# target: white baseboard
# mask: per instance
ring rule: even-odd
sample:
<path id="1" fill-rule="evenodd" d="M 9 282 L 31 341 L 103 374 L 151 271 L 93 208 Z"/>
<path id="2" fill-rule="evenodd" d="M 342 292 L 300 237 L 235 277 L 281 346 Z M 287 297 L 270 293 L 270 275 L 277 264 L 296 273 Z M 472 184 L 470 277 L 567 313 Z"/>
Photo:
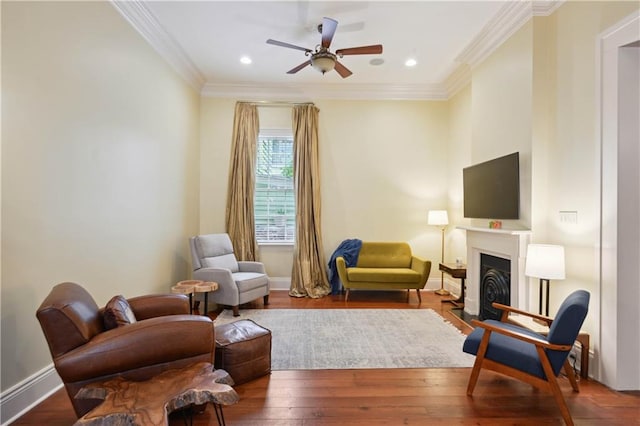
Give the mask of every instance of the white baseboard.
<path id="1" fill-rule="evenodd" d="M 54 368 L 53 363 L 46 367 L 19 383 L 13 386 L 0 394 L 0 425 L 4 426 L 9 424 L 17 419 L 63 386 L 62 382 Z"/>
<path id="2" fill-rule="evenodd" d="M 461 284 L 460 280 L 455 280 L 449 277 L 445 276 L 444 279 L 444 288 L 450 292 L 456 295 L 460 295 L 461 289 Z M 441 283 L 440 276 L 436 278 L 429 278 L 425 287 L 425 290 L 436 290 L 441 287 Z"/>
<path id="3" fill-rule="evenodd" d="M 290 277 L 269 277 L 270 286 L 270 290 L 288 290 L 290 289 L 291 279 Z"/>
<path id="4" fill-rule="evenodd" d="M 270 277 L 270 290 L 290 290 L 291 279 L 290 277 Z M 448 279 L 445 277 L 444 287 L 453 293 L 460 294 L 460 290 L 461 286 L 459 280 Z M 440 278 L 439 277 L 435 278 L 429 278 L 424 288 L 425 291 L 431 291 L 439 289 L 441 285 Z"/>

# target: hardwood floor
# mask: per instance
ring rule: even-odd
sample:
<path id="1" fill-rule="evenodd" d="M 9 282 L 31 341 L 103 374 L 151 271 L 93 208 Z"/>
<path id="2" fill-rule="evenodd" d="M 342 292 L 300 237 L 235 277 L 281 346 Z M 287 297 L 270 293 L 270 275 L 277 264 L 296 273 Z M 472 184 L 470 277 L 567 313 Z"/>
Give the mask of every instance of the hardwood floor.
<path id="1" fill-rule="evenodd" d="M 241 398 L 238 404 L 223 408 L 227 425 L 257 426 L 376 425 L 560 425 L 564 422 L 551 395 L 509 378 L 487 371 L 482 372 L 472 399 L 465 395 L 470 369 L 465 368 L 445 369 L 391 369 L 274 371 L 271 375 L 234 387 Z M 451 305 L 440 301 L 444 298 L 429 292 L 422 292 L 422 304 L 418 305 L 416 294 L 412 292 L 408 305 L 405 292 L 378 292 L 352 291 L 348 302 L 344 302 L 342 296 L 331 296 L 319 299 L 292 298 L 284 291 L 272 291 L 267 309 L 326 309 L 359 308 L 434 309 L 467 335 L 471 329 L 449 312 Z M 640 425 L 640 392 L 615 392 L 592 380 L 581 381 L 579 394 L 573 393 L 566 378 L 561 378 L 560 383 L 576 425 Z M 13 425 L 72 425 L 76 419 L 65 391 L 60 390 L 16 421 Z M 193 424 L 197 426 L 218 424 L 212 407 L 207 407 L 205 411 L 194 415 Z M 185 425 L 183 418 L 174 412 L 169 423 L 173 426 Z M 261 308 L 261 301 L 244 307 Z"/>

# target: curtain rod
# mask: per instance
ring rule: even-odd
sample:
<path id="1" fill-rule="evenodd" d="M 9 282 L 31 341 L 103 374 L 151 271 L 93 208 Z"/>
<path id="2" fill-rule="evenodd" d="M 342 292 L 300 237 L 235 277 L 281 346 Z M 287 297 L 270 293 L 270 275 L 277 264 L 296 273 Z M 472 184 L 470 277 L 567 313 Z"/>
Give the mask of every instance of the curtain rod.
<path id="1" fill-rule="evenodd" d="M 315 106 L 313 102 L 299 102 L 277 101 L 249 101 L 245 102 L 255 106 L 262 107 L 286 107 L 290 106 L 309 105 Z M 243 100 L 239 102 L 244 102 Z"/>

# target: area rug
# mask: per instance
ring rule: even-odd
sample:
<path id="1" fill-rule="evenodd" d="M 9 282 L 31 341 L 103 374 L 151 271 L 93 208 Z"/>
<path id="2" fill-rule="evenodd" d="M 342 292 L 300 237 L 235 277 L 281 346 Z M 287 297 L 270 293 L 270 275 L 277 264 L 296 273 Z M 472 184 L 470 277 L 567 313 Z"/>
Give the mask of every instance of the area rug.
<path id="1" fill-rule="evenodd" d="M 233 317 L 230 310 L 223 311 L 214 322 L 218 325 L 249 318 L 272 332 L 272 370 L 335 369 L 407 368 L 443 368 L 472 366 L 475 358 L 461 351 L 465 336 L 432 309 L 251 309 L 240 311 L 240 317 Z"/>

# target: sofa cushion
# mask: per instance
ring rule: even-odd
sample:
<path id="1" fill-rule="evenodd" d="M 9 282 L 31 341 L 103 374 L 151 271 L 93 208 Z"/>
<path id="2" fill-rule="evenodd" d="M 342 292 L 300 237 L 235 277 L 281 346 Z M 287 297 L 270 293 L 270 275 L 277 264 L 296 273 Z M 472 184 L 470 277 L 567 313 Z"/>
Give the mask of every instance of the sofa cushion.
<path id="1" fill-rule="evenodd" d="M 103 318 L 105 329 L 109 330 L 115 328 L 130 324 L 135 323 L 136 319 L 130 306 L 126 299 L 121 295 L 117 295 L 110 300 L 105 307 L 103 314 Z"/>
<path id="2" fill-rule="evenodd" d="M 412 255 L 411 249 L 408 243 L 398 242 L 363 242 L 358 258 L 357 267 L 366 268 L 410 268 Z"/>
<path id="3" fill-rule="evenodd" d="M 400 283 L 419 283 L 421 279 L 421 275 L 414 270 L 403 268 L 369 268 L 354 267 L 346 269 L 349 281 L 360 282 Z"/>
<path id="4" fill-rule="evenodd" d="M 237 285 L 240 292 L 243 293 L 252 290 L 256 288 L 267 286 L 269 282 L 268 276 L 265 274 L 250 272 L 238 272 L 233 274 L 232 273 L 233 278 Z"/>
<path id="5" fill-rule="evenodd" d="M 490 343 L 487 351 L 485 355 L 487 359 L 524 371 L 541 378 L 546 377 L 535 345 L 530 343 L 515 339 L 493 331 L 490 336 Z M 463 345 L 463 351 L 472 355 L 476 355 L 479 349 L 480 344 L 485 331 L 482 327 L 476 327 L 472 333 L 467 336 Z M 528 329 L 507 323 L 494 320 L 486 320 L 485 323 L 496 326 L 533 337 L 533 338 L 545 340 L 545 337 Z M 558 351 L 546 351 L 549 353 Z"/>
<path id="6" fill-rule="evenodd" d="M 230 269 L 232 273 L 239 270 L 236 257 L 234 256 L 233 246 L 228 234 L 209 234 L 195 237 L 196 248 L 203 267 L 213 267 Z"/>
<path id="7" fill-rule="evenodd" d="M 202 259 L 202 267 L 220 268 L 229 269 L 233 273 L 238 272 L 239 268 L 234 254 L 228 254 L 215 257 L 208 257 Z"/>

